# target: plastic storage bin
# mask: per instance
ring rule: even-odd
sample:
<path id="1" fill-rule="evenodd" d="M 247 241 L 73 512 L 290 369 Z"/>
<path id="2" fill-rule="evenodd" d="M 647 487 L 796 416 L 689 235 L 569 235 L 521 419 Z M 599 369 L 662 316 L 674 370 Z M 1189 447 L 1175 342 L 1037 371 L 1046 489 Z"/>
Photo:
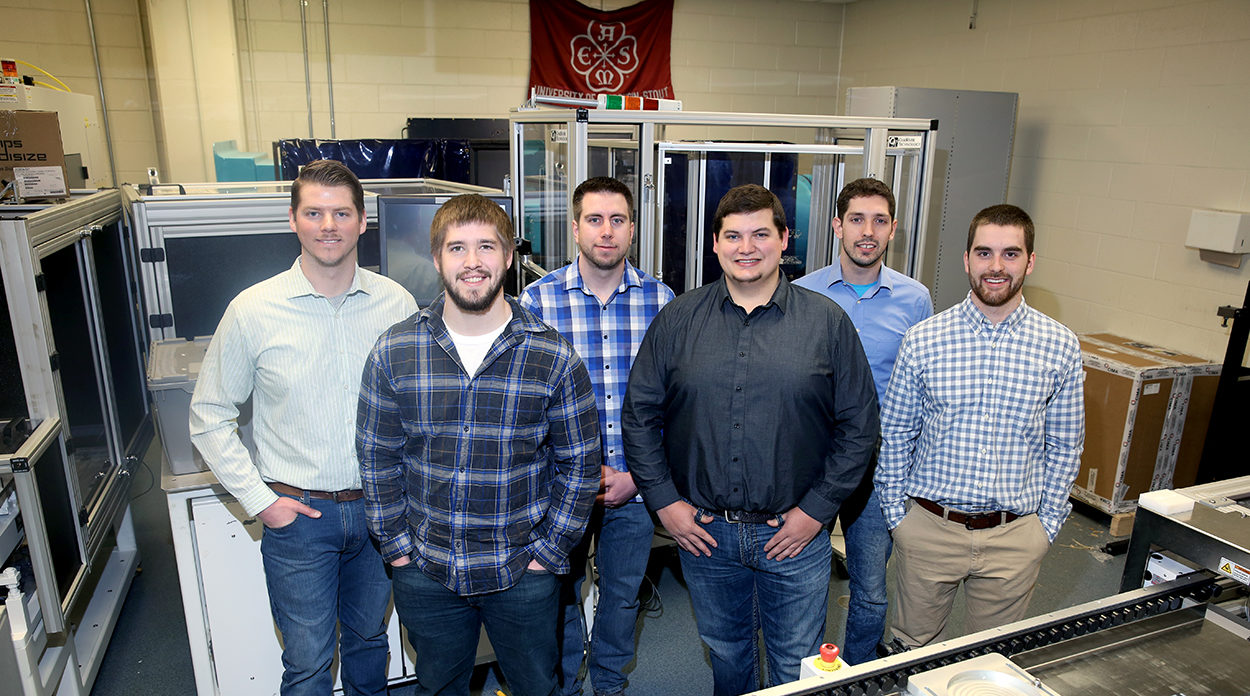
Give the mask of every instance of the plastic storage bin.
<path id="1" fill-rule="evenodd" d="M 188 474 L 207 470 L 207 465 L 191 443 L 189 432 L 189 406 L 196 382 L 211 336 L 204 336 L 193 340 L 173 339 L 152 342 L 147 370 L 147 384 L 152 396 L 157 425 L 164 454 L 173 475 Z M 251 430 L 251 400 L 241 406 L 238 422 L 241 439 L 250 453 L 255 454 Z"/>

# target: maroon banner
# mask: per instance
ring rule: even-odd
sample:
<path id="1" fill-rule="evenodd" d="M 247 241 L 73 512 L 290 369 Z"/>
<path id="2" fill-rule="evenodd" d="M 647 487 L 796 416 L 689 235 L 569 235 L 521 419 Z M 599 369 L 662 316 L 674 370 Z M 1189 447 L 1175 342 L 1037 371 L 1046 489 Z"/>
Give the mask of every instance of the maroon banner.
<path id="1" fill-rule="evenodd" d="M 611 12 L 589 8 L 573 0 L 530 0 L 531 34 L 531 62 L 530 85 L 537 95 L 592 98 L 601 93 L 670 99 L 674 97 L 670 68 L 673 0 L 644 0 L 634 5 Z"/>

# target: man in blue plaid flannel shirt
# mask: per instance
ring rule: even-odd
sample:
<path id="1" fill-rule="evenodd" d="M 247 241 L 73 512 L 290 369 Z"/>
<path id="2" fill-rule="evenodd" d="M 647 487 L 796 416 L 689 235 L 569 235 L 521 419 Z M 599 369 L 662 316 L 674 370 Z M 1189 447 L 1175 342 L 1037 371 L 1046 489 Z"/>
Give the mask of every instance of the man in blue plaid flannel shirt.
<path id="1" fill-rule="evenodd" d="M 886 521 L 894 537 L 898 595 L 893 633 L 904 648 L 929 644 L 944 631 L 958 587 L 963 583 L 967 610 L 965 629 L 969 634 L 1023 619 L 1043 558 L 1070 511 L 1068 492 L 1078 470 L 1084 438 L 1083 366 L 1078 340 L 1070 330 L 1024 303 L 1022 285 L 1034 266 L 1034 226 L 1026 212 L 1012 205 L 996 205 L 978 212 L 970 226 L 964 264 L 972 289 L 965 301 L 911 328 L 904 337 L 882 407 L 882 442 L 875 482 Z"/>
<path id="2" fill-rule="evenodd" d="M 616 179 L 595 176 L 579 185 L 573 194 L 573 234 L 579 250 L 577 259 L 528 286 L 519 301 L 567 338 L 587 365 L 596 394 L 602 440 L 604 494 L 602 507 L 597 507 L 588 532 L 572 557 L 572 573 L 565 579 L 562 593 L 561 690 L 566 695 L 582 693 L 581 669 L 584 647 L 588 646 L 588 671 L 595 694 L 622 694 L 626 681 L 623 669 L 633 660 L 639 589 L 647 564 L 655 525 L 640 498 L 626 462 L 621 435 L 621 407 L 633 359 L 652 319 L 675 296 L 667 286 L 633 266 L 627 258 L 634 236 L 633 197 L 629 188 Z M 595 534 L 599 593 L 591 636 L 586 636 L 579 600 L 585 575 L 585 559 L 591 535 Z"/>
<path id="3" fill-rule="evenodd" d="M 416 653 L 417 694 L 467 693 L 480 631 L 483 624 L 513 695 L 548 696 L 556 692 L 558 575 L 570 572 L 569 554 L 584 533 L 600 481 L 599 420 L 587 370 L 567 340 L 501 291 L 513 254 L 512 223 L 497 203 L 470 193 L 451 199 L 438 210 L 431 225 L 431 250 L 446 291 L 429 306 L 389 329 L 377 342 L 364 368 L 357 421 L 357 442 L 369 530 L 378 540 L 384 560 L 391 564 L 394 603 Z"/>

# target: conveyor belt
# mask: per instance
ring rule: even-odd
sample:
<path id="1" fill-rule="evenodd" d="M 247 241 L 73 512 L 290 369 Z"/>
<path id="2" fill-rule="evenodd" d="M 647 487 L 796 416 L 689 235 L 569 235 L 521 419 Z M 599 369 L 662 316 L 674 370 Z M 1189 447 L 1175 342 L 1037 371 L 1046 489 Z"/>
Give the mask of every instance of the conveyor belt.
<path id="1" fill-rule="evenodd" d="M 822 677 L 819 683 L 805 680 L 757 692 L 759 696 L 874 696 L 898 693 L 907 677 L 982 655 L 997 653 L 1010 657 L 1027 668 L 1027 664 L 1048 664 L 1072 644 L 1078 655 L 1087 655 L 1094 640 L 1081 641 L 1082 637 L 1094 638 L 1097 634 L 1204 603 L 1220 592 L 1213 573 L 1201 571 L 1164 584 L 1123 593 L 1016 623 L 929 646 L 850 668 L 834 682 Z M 1054 652 L 1038 661 L 1014 658 L 1053 645 Z M 1109 690 L 1105 681 L 1098 693 L 1138 693 L 1117 687 Z M 1186 611 L 1181 623 L 1190 622 L 1201 613 Z M 1063 679 L 1076 679 L 1080 677 L 1068 675 Z M 1066 696 L 1068 692 L 1052 686 Z M 1194 649 L 1203 650 L 1199 643 Z M 1218 693 L 1247 693 L 1243 691 Z M 1051 669 L 1054 674 L 1064 673 Z"/>

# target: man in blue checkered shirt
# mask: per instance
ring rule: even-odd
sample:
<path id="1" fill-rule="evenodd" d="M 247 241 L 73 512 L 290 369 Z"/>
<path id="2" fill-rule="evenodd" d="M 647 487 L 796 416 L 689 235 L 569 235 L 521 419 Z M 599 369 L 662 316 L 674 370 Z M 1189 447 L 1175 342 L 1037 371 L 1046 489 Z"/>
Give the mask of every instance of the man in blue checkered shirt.
<path id="1" fill-rule="evenodd" d="M 573 195 L 573 235 L 580 251 L 576 261 L 546 275 L 525 289 L 519 301 L 572 342 L 590 372 L 599 411 L 603 458 L 603 507 L 597 507 L 588 533 L 573 555 L 571 572 L 562 591 L 561 688 L 564 695 L 582 694 L 581 666 L 588 637 L 588 671 L 595 695 L 622 694 L 626 683 L 624 669 L 633 659 L 639 588 L 647 566 L 655 524 L 638 495 L 624 455 L 621 433 L 621 407 L 634 357 L 652 319 L 675 296 L 667 286 L 633 266 L 627 258 L 634 236 L 633 197 L 629 188 L 615 178 L 595 177 L 580 183 Z M 599 593 L 591 636 L 586 637 L 579 600 L 585 575 L 585 560 L 591 535 L 595 534 Z"/>
<path id="2" fill-rule="evenodd" d="M 1043 558 L 1070 511 L 1068 491 L 1077 473 L 1084 439 L 1083 367 L 1079 343 L 1072 331 L 1024 303 L 1021 287 L 1034 266 L 1034 226 L 1026 212 L 1008 204 L 982 209 L 971 222 L 964 260 L 972 290 L 965 301 L 911 328 L 904 337 L 881 410 L 883 440 L 875 482 L 885 517 L 894 538 L 898 593 L 893 634 L 906 648 L 929 644 L 944 631 L 959 584 L 963 583 L 967 610 L 965 629 L 969 634 L 1023 619 Z"/>
<path id="3" fill-rule="evenodd" d="M 594 393 L 585 367 L 567 340 L 503 293 L 502 284 L 513 257 L 512 225 L 503 210 L 489 199 L 473 194 L 455 197 L 441 207 L 432 221 L 430 247 L 446 291 L 429 306 L 389 329 L 378 341 L 364 368 L 357 421 L 357 441 L 369 530 L 378 539 L 383 558 L 391 564 L 394 603 L 416 654 L 417 694 L 467 694 L 480 631 L 483 624 L 513 695 L 549 696 L 556 691 L 558 577 L 569 572 L 568 555 L 583 534 L 600 483 L 599 428 Z"/>

